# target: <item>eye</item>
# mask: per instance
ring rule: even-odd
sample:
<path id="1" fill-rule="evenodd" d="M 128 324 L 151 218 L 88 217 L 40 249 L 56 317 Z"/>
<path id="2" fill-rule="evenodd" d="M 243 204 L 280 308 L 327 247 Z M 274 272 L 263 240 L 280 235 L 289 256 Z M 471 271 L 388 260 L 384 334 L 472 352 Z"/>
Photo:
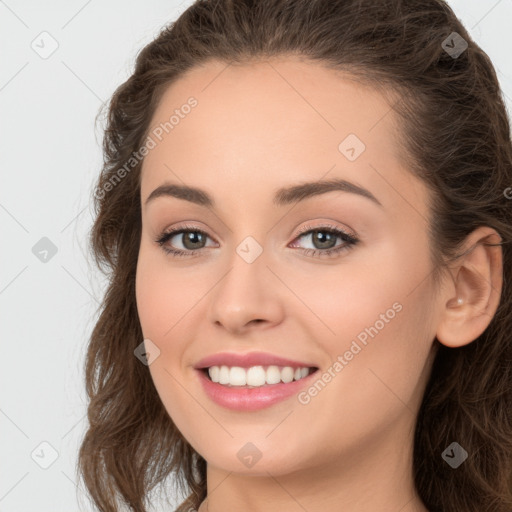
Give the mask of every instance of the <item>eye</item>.
<path id="1" fill-rule="evenodd" d="M 353 235 L 349 234 L 342 230 L 334 226 L 318 226 L 316 227 L 306 226 L 300 230 L 300 234 L 295 240 L 308 237 L 313 245 L 313 249 L 303 249 L 304 253 L 309 256 L 319 256 L 321 257 L 335 255 L 356 245 L 360 241 Z M 343 243 L 337 244 L 339 238 Z"/>
<path id="2" fill-rule="evenodd" d="M 208 235 L 203 231 L 191 226 L 179 226 L 179 227 L 161 234 L 156 241 L 166 253 L 171 254 L 178 257 L 183 256 L 189 256 L 197 252 L 204 247 L 204 243 Z M 174 238 L 180 240 L 184 249 L 169 247 L 166 244 Z"/>
<path id="3" fill-rule="evenodd" d="M 349 249 L 360 241 L 354 236 L 334 226 L 316 226 L 318 227 L 304 226 L 295 240 L 309 237 L 314 246 L 314 249 L 301 249 L 306 255 L 319 257 L 330 256 Z M 205 242 L 209 237 L 207 233 L 193 226 L 179 226 L 179 227 L 163 233 L 158 237 L 156 241 L 166 253 L 176 257 L 180 257 L 193 256 L 201 250 L 206 247 Z M 175 238 L 181 242 L 183 248 L 175 248 L 173 244 L 168 244 Z M 338 238 L 343 243 L 337 244 Z"/>

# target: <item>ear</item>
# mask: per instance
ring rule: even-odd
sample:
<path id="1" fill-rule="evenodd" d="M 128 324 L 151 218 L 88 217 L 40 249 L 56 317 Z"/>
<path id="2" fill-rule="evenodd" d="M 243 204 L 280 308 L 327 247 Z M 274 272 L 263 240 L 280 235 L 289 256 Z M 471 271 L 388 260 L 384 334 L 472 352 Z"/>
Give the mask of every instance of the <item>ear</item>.
<path id="1" fill-rule="evenodd" d="M 476 228 L 466 239 L 461 255 L 456 261 L 455 266 L 451 266 L 451 275 L 453 282 L 446 286 L 444 293 L 439 296 L 443 302 L 436 336 L 439 342 L 446 346 L 454 348 L 469 344 L 481 335 L 489 325 L 499 305 L 503 280 L 501 237 L 495 230 L 487 226 Z"/>

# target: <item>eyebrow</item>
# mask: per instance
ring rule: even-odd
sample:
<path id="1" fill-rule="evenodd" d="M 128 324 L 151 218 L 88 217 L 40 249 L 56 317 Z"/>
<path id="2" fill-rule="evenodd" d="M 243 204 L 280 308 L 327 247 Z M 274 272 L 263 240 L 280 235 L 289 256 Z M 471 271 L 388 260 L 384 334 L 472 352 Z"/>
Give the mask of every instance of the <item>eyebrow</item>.
<path id="1" fill-rule="evenodd" d="M 308 182 L 278 189 L 274 196 L 273 203 L 277 206 L 284 206 L 295 202 L 299 202 L 309 198 L 333 191 L 342 191 L 358 195 L 368 199 L 381 207 L 383 206 L 380 202 L 369 190 L 343 179 L 336 179 Z M 211 208 L 215 208 L 215 201 L 207 192 L 199 188 L 185 185 L 165 183 L 154 190 L 153 190 L 146 200 L 145 205 L 159 197 L 168 196 L 188 201 L 203 206 Z"/>

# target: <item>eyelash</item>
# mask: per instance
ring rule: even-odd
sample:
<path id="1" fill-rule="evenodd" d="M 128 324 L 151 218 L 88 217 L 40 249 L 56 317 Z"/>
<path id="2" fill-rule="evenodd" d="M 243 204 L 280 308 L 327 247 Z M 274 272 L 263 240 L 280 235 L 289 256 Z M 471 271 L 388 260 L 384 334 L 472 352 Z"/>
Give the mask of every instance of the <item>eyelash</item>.
<path id="1" fill-rule="evenodd" d="M 343 231 L 336 227 L 330 225 L 313 227 L 308 225 L 302 228 L 294 240 L 300 238 L 305 235 L 316 231 L 335 235 L 343 240 L 345 244 L 324 250 L 320 249 L 301 249 L 307 256 L 320 257 L 335 255 L 345 250 L 349 250 L 359 242 L 358 238 Z M 198 249 L 185 251 L 164 246 L 165 243 L 177 234 L 190 232 L 199 233 L 209 238 L 208 234 L 202 230 L 192 226 L 180 226 L 169 231 L 163 231 L 155 241 L 159 244 L 165 252 L 173 257 L 187 257 L 192 256 L 201 251 L 203 249 Z"/>

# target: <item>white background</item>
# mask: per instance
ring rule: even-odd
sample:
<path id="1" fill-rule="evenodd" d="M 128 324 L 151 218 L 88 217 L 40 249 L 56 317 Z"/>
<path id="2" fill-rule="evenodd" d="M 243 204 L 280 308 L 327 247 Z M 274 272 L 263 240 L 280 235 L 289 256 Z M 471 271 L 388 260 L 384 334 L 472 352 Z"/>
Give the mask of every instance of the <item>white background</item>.
<path id="1" fill-rule="evenodd" d="M 70 512 L 89 509 L 75 478 L 76 456 L 80 439 L 84 432 L 86 408 L 83 375 L 85 345 L 92 328 L 104 284 L 87 253 L 87 234 L 92 222 L 90 192 L 101 165 L 101 132 L 94 122 L 100 106 L 130 74 L 137 51 L 152 39 L 163 25 L 174 19 L 191 4 L 191 0 L 150 0 L 142 2 L 83 0 L 52 0 L 44 2 L 0 0 L 0 117 L 1 121 L 0 154 L 2 186 L 0 190 L 0 223 L 2 230 L 2 257 L 0 269 L 1 352 L 0 453 L 0 512 Z M 489 54 L 497 70 L 508 108 L 512 112 L 512 0 L 450 0 L 450 4 L 477 43 Z M 44 263 L 35 256 L 31 249 L 44 236 L 58 248 L 56 254 Z M 45 38 L 45 49 L 51 48 L 51 40 L 40 34 L 46 30 L 58 44 L 58 49 L 44 60 L 30 46 Z M 58 453 L 58 457 L 48 469 L 42 469 L 31 457 L 42 463 L 51 461 L 52 449 L 41 442 L 48 442 Z"/>

